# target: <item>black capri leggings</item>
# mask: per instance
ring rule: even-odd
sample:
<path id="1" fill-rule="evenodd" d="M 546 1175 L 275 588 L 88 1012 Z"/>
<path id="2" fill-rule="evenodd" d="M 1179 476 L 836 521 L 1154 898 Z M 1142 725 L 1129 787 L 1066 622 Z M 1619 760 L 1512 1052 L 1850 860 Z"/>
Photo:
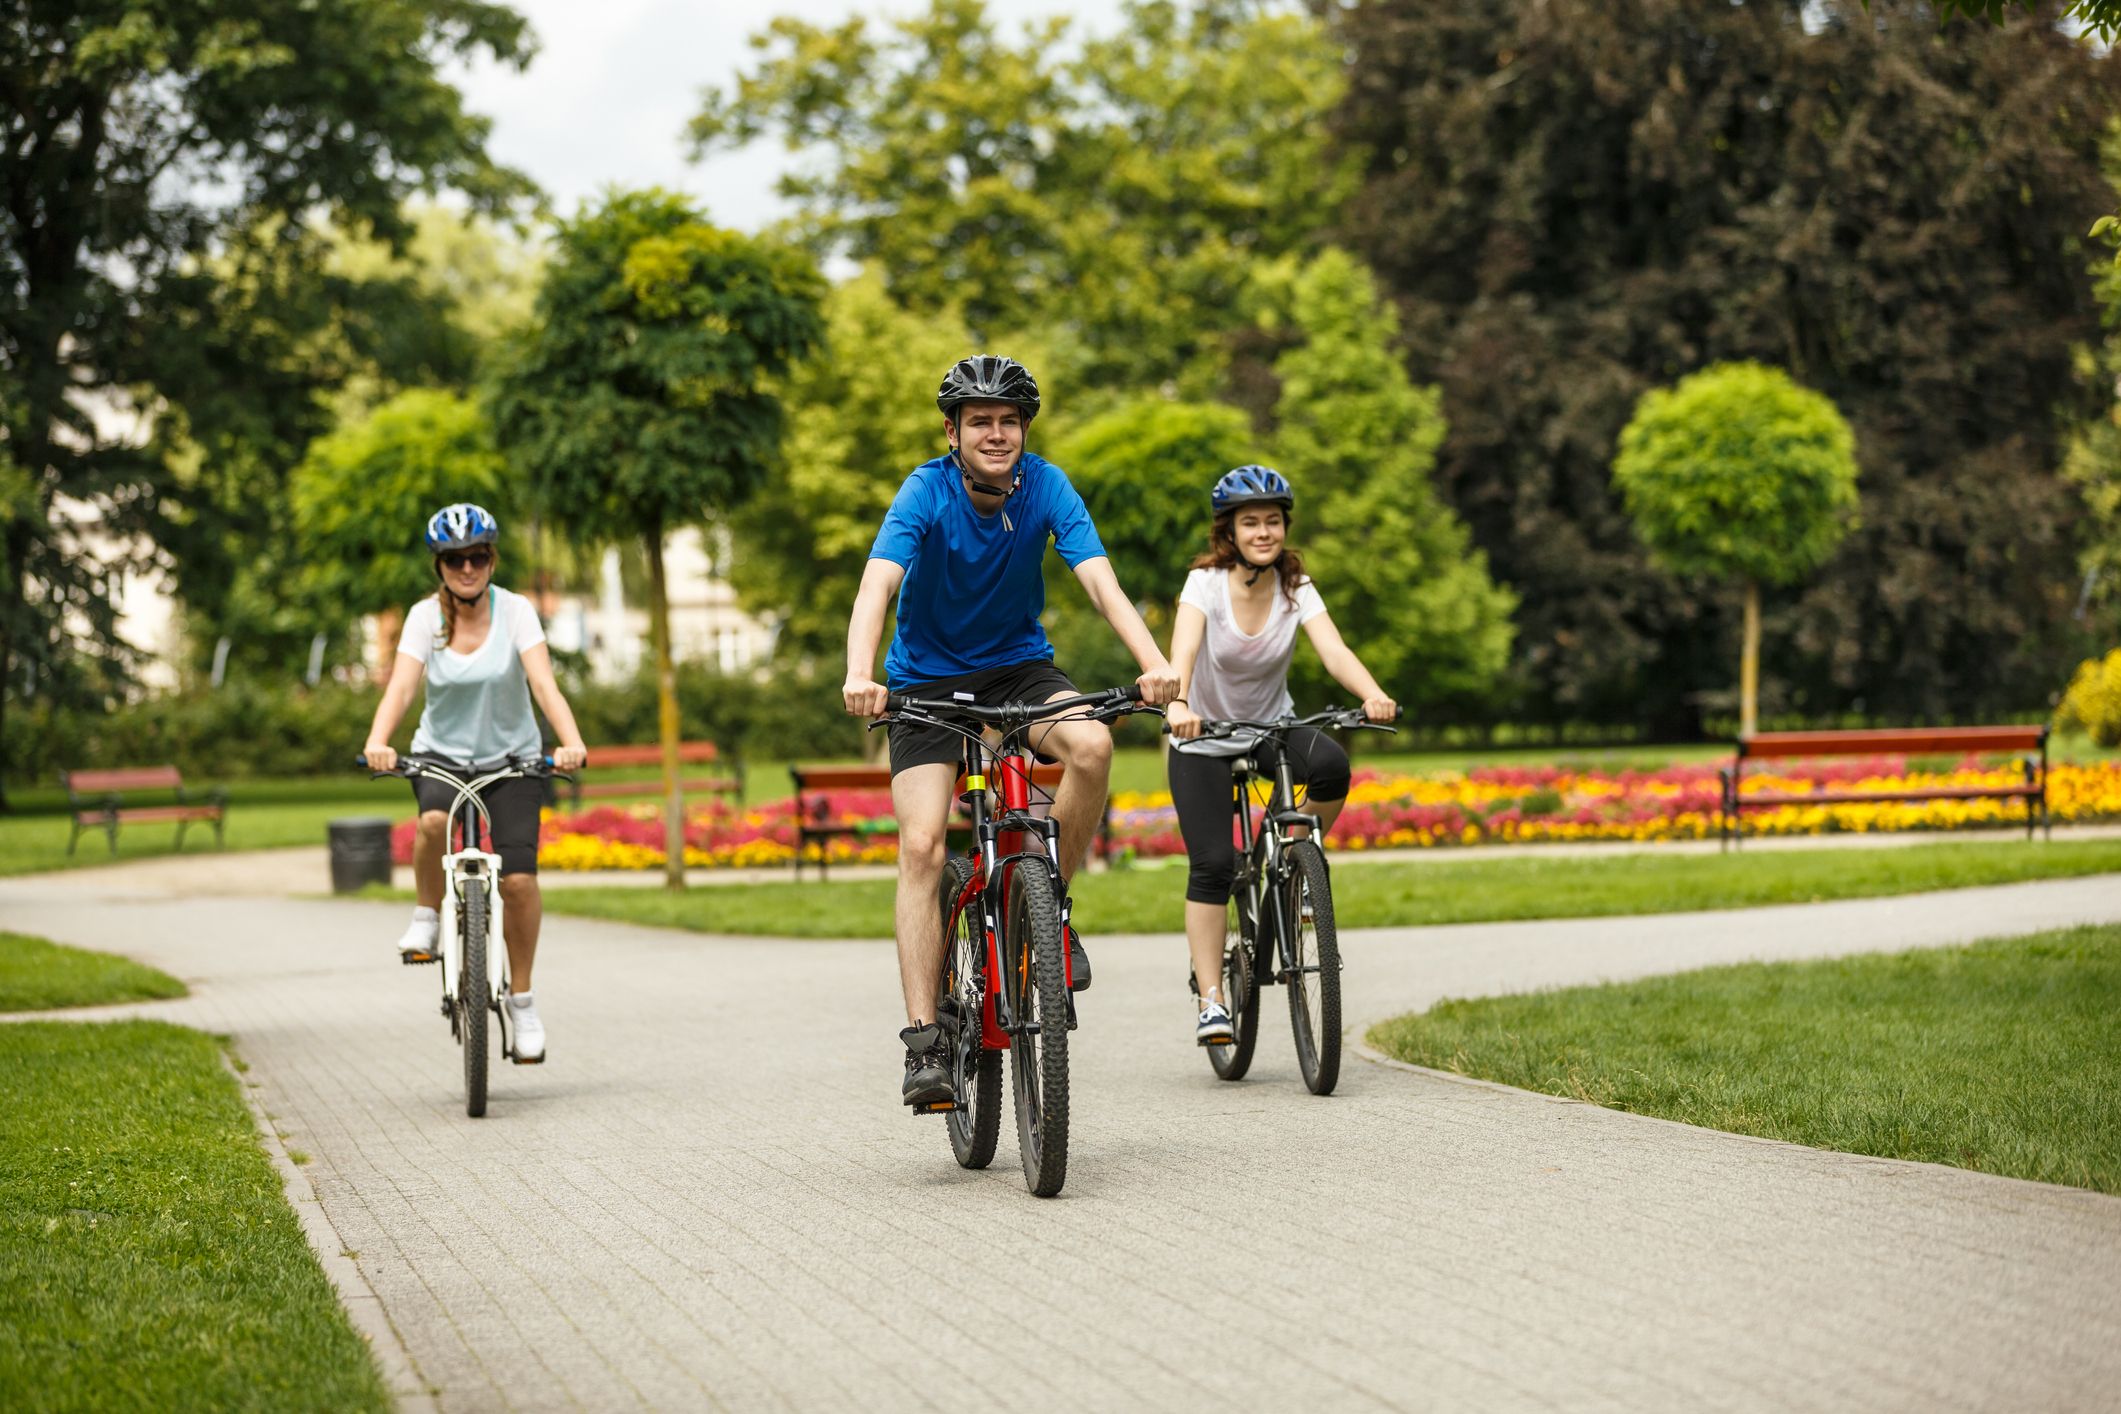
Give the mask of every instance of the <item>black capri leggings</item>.
<path id="1" fill-rule="evenodd" d="M 1186 900 L 1220 906 L 1229 900 L 1236 871 L 1232 757 L 1211 756 L 1172 750 L 1167 757 L 1169 783 L 1190 863 Z M 1344 800 L 1349 792 L 1351 773 L 1347 753 L 1336 741 L 1314 728 L 1300 728 L 1284 735 L 1294 781 L 1306 787 L 1307 799 L 1316 803 Z M 1264 743 L 1253 753 L 1263 768 L 1271 769 L 1272 744 Z"/>

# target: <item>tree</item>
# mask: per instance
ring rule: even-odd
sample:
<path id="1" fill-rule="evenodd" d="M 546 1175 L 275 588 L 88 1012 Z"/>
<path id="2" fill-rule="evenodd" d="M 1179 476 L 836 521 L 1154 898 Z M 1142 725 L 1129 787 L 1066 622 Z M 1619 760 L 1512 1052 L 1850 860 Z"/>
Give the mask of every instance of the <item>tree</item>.
<path id="1" fill-rule="evenodd" d="M 1434 6 L 1378 0 L 1330 12 L 1353 61 L 1339 129 L 1370 158 L 1344 229 L 1400 308 L 1410 373 L 1441 385 L 1450 432 L 1439 454 L 1439 482 L 1504 580 L 1521 592 L 1517 663 L 1535 719 L 1628 722 L 1674 736 L 1700 729 L 1692 694 L 1723 675 L 1733 615 L 1689 600 L 1670 577 L 1652 574 L 1609 480 L 1610 449 L 1643 392 L 1716 361 L 1765 361 L 1828 396 L 1850 421 L 1865 456 L 1862 525 L 1802 592 L 1774 609 L 1769 652 L 1795 712 L 1935 719 L 2023 709 L 2026 683 L 2053 682 L 2073 658 L 2074 516 L 2058 467 L 2057 411 L 2073 412 L 2072 347 L 2095 337 L 2095 308 L 2084 272 L 2088 218 L 2113 204 L 2098 150 L 2121 93 L 2121 69 L 2043 20 L 1944 27 L 1926 6 L 1663 0 Z"/>
<path id="2" fill-rule="evenodd" d="M 956 305 L 985 342 L 1025 329 L 1053 330 L 1063 372 L 1082 385 L 1130 392 L 1176 378 L 1194 396 L 1213 392 L 1227 332 L 1242 326 L 1242 296 L 1251 263 L 1308 247 L 1353 183 L 1354 157 L 1329 150 L 1322 120 L 1341 93 L 1341 57 L 1319 22 L 1296 6 L 1247 0 L 1128 3 L 1121 33 L 1087 43 L 1071 59 L 1065 20 L 1042 21 L 1014 45 L 998 33 L 983 0 L 933 0 L 925 13 L 894 22 L 881 34 L 860 18 L 830 29 L 780 17 L 752 40 L 763 59 L 728 92 L 710 91 L 689 130 L 698 151 L 778 133 L 791 153 L 819 154 L 822 164 L 783 178 L 780 190 L 798 206 L 797 228 L 819 254 L 849 256 L 879 270 L 893 298 L 909 309 Z"/>
<path id="3" fill-rule="evenodd" d="M 1334 621 L 1382 686 L 1411 711 L 1466 712 L 1490 698 L 1508 662 L 1515 597 L 1490 579 L 1485 556 L 1472 547 L 1465 527 L 1439 497 L 1432 481 L 1436 452 L 1446 434 L 1437 389 L 1414 387 L 1396 353 L 1397 320 L 1364 267 L 1344 252 L 1330 249 L 1302 268 L 1287 289 L 1286 323 L 1300 339 L 1273 364 L 1280 386 L 1273 458 L 1297 490 L 1295 541 L 1316 555 Z M 1311 690 L 1327 690 L 1315 668 L 1306 667 Z"/>
<path id="4" fill-rule="evenodd" d="M 375 613 L 389 618 L 436 589 L 433 568 L 419 537 L 427 519 L 440 505 L 472 500 L 495 512 L 504 527 L 504 544 L 521 536 L 511 517 L 504 467 L 482 408 L 461 395 L 441 390 L 417 389 L 404 392 L 313 442 L 289 482 L 297 564 L 274 566 L 325 619 Z"/>
<path id="5" fill-rule="evenodd" d="M 1137 599 L 1142 616 L 1159 640 L 1168 643 L 1175 602 L 1192 560 L 1208 548 L 1209 491 L 1223 471 L 1260 458 L 1259 440 L 1242 411 L 1224 405 L 1180 402 L 1149 394 L 1082 423 L 1054 446 L 1053 455 L 1084 499 L 1122 585 Z M 1048 558 L 1047 619 L 1058 659 L 1084 684 L 1131 681 L 1137 670 L 1120 641 L 1072 583 L 1073 575 L 1054 558 Z"/>
<path id="6" fill-rule="evenodd" d="M 776 655 L 837 660 L 843 650 L 849 613 L 879 525 L 906 474 L 945 449 L 934 395 L 945 371 L 972 346 L 950 308 L 910 313 L 892 304 L 875 275 L 866 274 L 832 289 L 825 299 L 825 336 L 819 348 L 790 371 L 780 394 L 792 413 L 780 460 L 762 493 L 730 514 L 731 579 L 747 609 L 777 623 Z"/>
<path id="7" fill-rule="evenodd" d="M 164 431 L 180 412 L 202 425 L 198 329 L 214 322 L 221 288 L 206 259 L 277 223 L 286 254 L 302 226 L 286 218 L 321 207 L 398 237 L 400 202 L 413 191 L 452 187 L 491 209 L 528 190 L 522 178 L 487 161 L 484 122 L 466 114 L 438 67 L 480 51 L 507 63 L 527 60 L 530 42 L 520 16 L 481 0 L 352 0 L 328 6 L 287 6 L 243 0 L 22 0 L 0 26 L 0 423 L 18 511 L 0 529 L 0 712 L 24 682 L 49 683 L 69 653 L 106 651 L 114 639 L 107 587 L 119 565 L 84 550 L 69 506 L 78 506 L 115 541 L 165 528 L 165 491 L 180 508 L 223 505 L 215 439 L 192 438 L 204 461 L 168 469 Z M 256 399 L 242 416 L 269 421 L 275 404 Z M 241 380 L 216 390 L 225 409 L 247 388 Z M 259 326 L 249 342 L 279 344 L 279 330 Z"/>
<path id="8" fill-rule="evenodd" d="M 762 485 L 778 460 L 784 417 L 772 385 L 822 337 L 822 279 L 801 253 L 710 226 L 682 197 L 653 190 L 617 193 L 560 227 L 533 325 L 511 352 L 496 385 L 494 421 L 544 512 L 586 544 L 636 537 L 649 560 L 652 649 L 657 666 L 666 796 L 666 870 L 672 888 L 683 886 L 682 806 L 678 781 L 678 719 L 663 557 L 664 536 L 671 529 L 738 506 Z"/>
<path id="9" fill-rule="evenodd" d="M 1754 364 L 1724 364 L 1691 375 L 1672 389 L 1646 393 L 1621 437 L 1612 475 L 1637 529 L 1657 560 L 1674 574 L 1740 581 L 1744 587 L 1744 638 L 1741 665 L 1741 736 L 1756 730 L 1761 584 L 1790 585 L 1819 567 L 1851 527 L 1859 497 L 1853 434 L 1830 400 L 1797 385 L 1784 372 Z"/>

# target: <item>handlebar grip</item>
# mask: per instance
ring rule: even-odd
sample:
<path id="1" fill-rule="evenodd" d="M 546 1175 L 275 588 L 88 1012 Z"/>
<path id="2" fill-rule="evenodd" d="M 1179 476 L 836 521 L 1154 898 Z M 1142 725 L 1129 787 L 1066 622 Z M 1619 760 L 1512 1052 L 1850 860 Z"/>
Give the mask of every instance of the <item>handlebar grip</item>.
<path id="1" fill-rule="evenodd" d="M 1117 696 L 1117 700 L 1132 702 L 1139 702 L 1143 700 L 1144 694 L 1139 682 L 1113 690 Z"/>
<path id="2" fill-rule="evenodd" d="M 903 710 L 907 699 L 898 693 L 887 693 L 886 704 L 885 708 L 886 712 L 897 712 Z"/>
<path id="3" fill-rule="evenodd" d="M 359 768 L 365 768 L 369 765 L 365 753 L 356 756 L 354 765 Z"/>

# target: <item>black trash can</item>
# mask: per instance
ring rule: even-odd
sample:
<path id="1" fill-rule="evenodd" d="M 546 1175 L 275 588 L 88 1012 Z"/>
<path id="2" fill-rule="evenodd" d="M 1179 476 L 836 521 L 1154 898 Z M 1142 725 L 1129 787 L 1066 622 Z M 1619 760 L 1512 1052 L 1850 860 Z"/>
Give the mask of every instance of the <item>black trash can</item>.
<path id="1" fill-rule="evenodd" d="M 371 883 L 388 885 L 392 878 L 391 843 L 391 821 L 383 816 L 333 818 L 328 824 L 328 835 L 332 888 L 334 893 L 352 893 Z"/>

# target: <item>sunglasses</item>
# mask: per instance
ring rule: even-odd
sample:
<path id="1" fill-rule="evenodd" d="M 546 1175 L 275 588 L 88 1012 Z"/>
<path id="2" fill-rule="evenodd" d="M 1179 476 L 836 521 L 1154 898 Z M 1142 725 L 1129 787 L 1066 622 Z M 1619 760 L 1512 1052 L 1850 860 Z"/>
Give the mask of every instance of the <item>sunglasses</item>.
<path id="1" fill-rule="evenodd" d="M 451 552 L 442 554 L 438 557 L 441 564 L 452 571 L 468 568 L 478 570 L 486 569 L 492 565 L 494 558 L 492 552 L 485 550 L 475 550 L 468 552 Z"/>

